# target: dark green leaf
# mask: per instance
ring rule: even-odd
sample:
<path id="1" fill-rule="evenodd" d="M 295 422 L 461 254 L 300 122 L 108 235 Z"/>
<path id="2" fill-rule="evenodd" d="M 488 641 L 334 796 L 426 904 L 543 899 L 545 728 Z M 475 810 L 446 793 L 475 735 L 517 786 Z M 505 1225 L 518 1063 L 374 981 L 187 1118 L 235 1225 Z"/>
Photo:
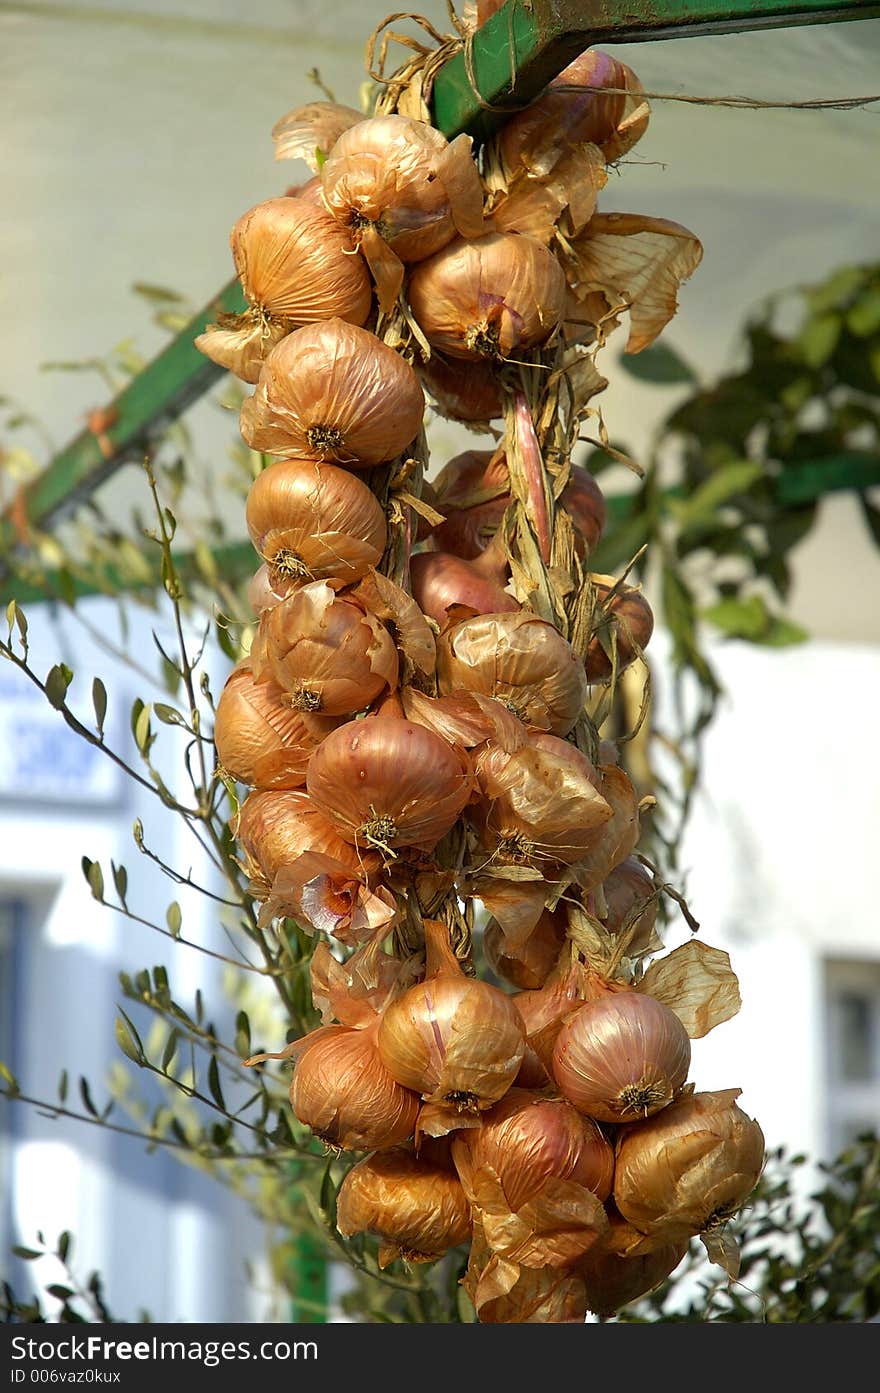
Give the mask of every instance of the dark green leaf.
<path id="1" fill-rule="evenodd" d="M 70 1297 L 74 1295 L 73 1289 L 65 1285 L 56 1283 L 48 1284 L 45 1290 L 51 1295 L 62 1302 L 66 1302 Z"/>
<path id="2" fill-rule="evenodd" d="M 43 1252 L 20 1245 L 13 1245 L 11 1251 L 20 1258 L 26 1261 L 31 1261 L 44 1256 Z"/>
<path id="3" fill-rule="evenodd" d="M 111 869 L 115 887 L 120 901 L 124 906 L 126 899 L 128 882 L 127 871 L 124 865 L 116 865 L 111 859 Z"/>
<path id="4" fill-rule="evenodd" d="M 62 1262 L 66 1262 L 71 1248 L 72 1242 L 71 1234 L 67 1231 L 64 1231 L 59 1235 L 57 1247 L 57 1255 Z"/>
<path id="5" fill-rule="evenodd" d="M 332 1160 L 326 1167 L 321 1182 L 319 1201 L 320 1213 L 325 1217 L 328 1227 L 335 1228 L 336 1220 L 337 1201 L 336 1199 L 337 1193 L 332 1174 Z"/>
<path id="6" fill-rule="evenodd" d="M 81 1076 L 79 1082 L 79 1089 L 81 1098 L 86 1109 L 92 1116 L 97 1118 L 99 1114 L 98 1110 L 93 1101 L 90 1090 L 90 1085 L 85 1077 Z"/>
<path id="7" fill-rule="evenodd" d="M 68 1087 L 69 1083 L 68 1072 L 65 1068 L 60 1074 L 57 1089 L 59 1101 L 65 1104 L 68 1094 Z"/>
<path id="8" fill-rule="evenodd" d="M 212 1097 L 217 1105 L 222 1111 L 226 1111 L 226 1107 L 221 1086 L 218 1066 L 216 1056 L 212 1055 L 209 1063 L 208 1072 L 208 1086 Z"/>
<path id="9" fill-rule="evenodd" d="M 631 376 L 641 381 L 664 385 L 683 383 L 697 385 L 698 379 L 693 368 L 668 345 L 660 343 L 656 343 L 635 354 L 622 354 L 619 360 L 619 366 Z"/>

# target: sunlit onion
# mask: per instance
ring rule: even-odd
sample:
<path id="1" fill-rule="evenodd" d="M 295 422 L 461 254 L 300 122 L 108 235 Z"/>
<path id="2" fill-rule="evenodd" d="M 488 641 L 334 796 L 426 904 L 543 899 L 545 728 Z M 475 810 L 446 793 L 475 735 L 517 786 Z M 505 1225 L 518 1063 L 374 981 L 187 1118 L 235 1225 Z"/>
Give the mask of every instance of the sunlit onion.
<path id="1" fill-rule="evenodd" d="M 553 1074 L 561 1091 L 580 1111 L 599 1120 L 616 1123 L 646 1118 L 668 1106 L 686 1084 L 691 1058 L 690 1038 L 677 1015 L 668 1007 L 644 993 L 629 991 L 607 992 L 585 1003 L 563 1024 L 557 1036 L 552 1059 Z"/>

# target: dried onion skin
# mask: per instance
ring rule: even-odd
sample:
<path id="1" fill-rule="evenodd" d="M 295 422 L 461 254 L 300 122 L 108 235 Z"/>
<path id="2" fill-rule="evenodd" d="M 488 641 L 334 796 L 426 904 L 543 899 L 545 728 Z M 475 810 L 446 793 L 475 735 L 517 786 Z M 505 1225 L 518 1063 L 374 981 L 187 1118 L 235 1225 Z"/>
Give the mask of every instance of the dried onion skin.
<path id="1" fill-rule="evenodd" d="M 347 583 L 359 579 L 380 561 L 387 539 L 387 528 L 382 508 L 372 491 L 354 474 L 336 466 L 308 460 L 282 459 L 269 464 L 252 483 L 246 500 L 245 519 L 251 541 L 262 558 L 272 564 L 273 578 L 310 579 L 333 578 Z"/>
<path id="2" fill-rule="evenodd" d="M 402 357 L 365 329 L 331 318 L 289 333 L 267 356 L 253 395 L 245 399 L 240 412 L 241 435 L 251 448 L 268 454 L 334 461 L 356 469 L 392 459 L 414 440 L 422 425 L 425 398 L 414 371 Z"/>
<path id="3" fill-rule="evenodd" d="M 412 312 L 433 349 L 454 358 L 500 361 L 551 341 L 564 320 L 567 295 L 565 277 L 557 259 L 541 244 L 514 233 L 492 233 L 479 239 L 457 240 L 415 268 L 406 288 Z"/>
<path id="4" fill-rule="evenodd" d="M 660 1236 L 671 1242 L 713 1231 L 742 1206 L 760 1177 L 764 1159 L 764 1138 L 760 1126 L 737 1105 L 740 1088 L 688 1094 L 653 1117 L 623 1130 L 617 1141 L 614 1198 L 621 1215 L 641 1233 Z"/>
<path id="5" fill-rule="evenodd" d="M 337 1196 L 337 1227 L 344 1238 L 367 1231 L 381 1239 L 379 1264 L 382 1268 L 398 1257 L 417 1263 L 435 1261 L 450 1249 L 466 1242 L 471 1234 L 471 1215 L 460 1183 L 453 1169 L 436 1164 L 400 1148 L 366 1158 L 356 1164 L 344 1179 Z"/>

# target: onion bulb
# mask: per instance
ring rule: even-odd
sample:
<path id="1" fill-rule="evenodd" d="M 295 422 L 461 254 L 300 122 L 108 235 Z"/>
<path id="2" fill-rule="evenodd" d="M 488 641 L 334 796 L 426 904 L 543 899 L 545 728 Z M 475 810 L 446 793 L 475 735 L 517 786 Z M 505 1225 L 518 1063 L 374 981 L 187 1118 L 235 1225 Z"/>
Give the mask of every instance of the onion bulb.
<path id="1" fill-rule="evenodd" d="M 494 233 L 471 240 L 459 239 L 417 266 L 410 278 L 407 290 L 411 311 L 432 347 L 452 357 L 500 362 L 525 350 L 545 344 L 553 337 L 563 321 L 566 305 L 566 278 L 556 257 L 541 244 L 513 233 Z"/>
<path id="2" fill-rule="evenodd" d="M 567 641 L 552 624 L 524 611 L 516 613 L 496 613 L 465 619 L 446 630 L 437 641 L 437 670 L 441 695 L 464 689 L 498 698 L 523 721 L 562 737 L 571 731 L 583 710 L 588 690 L 584 667 Z"/>
<path id="3" fill-rule="evenodd" d="M 671 1242 L 714 1231 L 742 1206 L 759 1179 L 764 1159 L 764 1140 L 760 1125 L 737 1106 L 740 1088 L 686 1095 L 655 1116 L 624 1130 L 618 1140 L 613 1199 L 624 1218 L 642 1233 L 661 1236 Z"/>
<path id="4" fill-rule="evenodd" d="M 337 1228 L 345 1238 L 365 1231 L 380 1238 L 378 1262 L 381 1269 L 397 1258 L 416 1263 L 434 1262 L 450 1249 L 467 1241 L 471 1232 L 471 1215 L 460 1183 L 453 1169 L 429 1162 L 402 1147 L 360 1160 L 347 1174 L 337 1194 Z"/>
<path id="5" fill-rule="evenodd" d="M 341 837 L 333 824 L 302 790 L 252 791 L 242 803 L 234 829 L 237 841 L 244 853 L 246 871 L 252 882 L 252 894 L 265 899 L 279 870 L 309 851 L 323 853 L 358 873 L 370 864 L 376 865 L 375 854 L 360 855 Z"/>
<path id="6" fill-rule="evenodd" d="M 374 335 L 337 317 L 300 328 L 287 335 L 267 356 L 254 393 L 242 405 L 240 419 L 242 437 L 252 449 L 270 454 L 336 461 L 357 469 L 392 459 L 414 440 L 422 425 L 424 397 L 415 372 L 403 358 Z"/>
<path id="7" fill-rule="evenodd" d="M 610 1317 L 622 1308 L 654 1290 L 672 1273 L 688 1252 L 688 1239 L 680 1239 L 673 1242 L 649 1239 L 632 1228 L 612 1207 L 609 1217 L 609 1226 L 578 1264 L 577 1271 L 586 1286 L 588 1310 L 602 1317 Z"/>
<path id="8" fill-rule="evenodd" d="M 307 199 L 280 197 L 259 203 L 240 218 L 232 230 L 230 241 L 235 265 L 246 299 L 262 315 L 284 320 L 291 326 L 338 318 L 362 326 L 370 313 L 372 298 L 370 283 L 364 265 L 352 253 L 352 242 L 326 210 L 316 207 Z"/>
<path id="9" fill-rule="evenodd" d="M 387 852 L 406 847 L 430 851 L 449 830 L 473 792 L 471 765 L 466 754 L 424 726 L 390 715 L 379 714 L 343 725 L 328 735 L 312 756 L 307 773 L 307 788 L 316 805 L 351 846 L 381 848 Z"/>
<path id="10" fill-rule="evenodd" d="M 446 518 L 434 531 L 432 536 L 438 549 L 452 552 L 467 559 L 477 558 L 495 535 L 511 500 L 509 475 L 504 451 L 467 451 L 448 462 L 433 481 L 437 508 Z M 595 548 L 605 525 L 607 510 L 601 490 L 589 472 L 580 466 L 571 466 L 570 479 L 557 502 L 557 508 L 566 511 L 572 520 L 579 554 L 583 555 Z"/>
<path id="11" fill-rule="evenodd" d="M 517 750 L 509 751 L 490 741 L 475 751 L 474 764 L 478 795 L 467 816 L 477 829 L 480 844 L 500 861 L 532 866 L 568 864 L 578 861 L 600 836 L 603 826 L 612 818 L 612 809 L 598 791 L 596 770 L 572 743 L 547 734 L 532 734 Z"/>
<path id="12" fill-rule="evenodd" d="M 465 362 L 455 359 L 448 361 L 435 352 L 428 361 L 418 367 L 420 377 L 438 414 L 447 419 L 471 424 L 492 422 L 504 413 L 497 376 L 490 362 Z"/>
<path id="13" fill-rule="evenodd" d="M 614 1151 L 597 1124 L 577 1112 L 567 1100 L 513 1086 L 499 1102 L 482 1115 L 480 1128 L 462 1131 L 452 1142 L 453 1158 L 468 1192 L 473 1195 L 474 1180 L 485 1167 L 498 1178 L 507 1205 L 514 1213 L 535 1197 L 549 1179 L 571 1180 L 594 1193 L 603 1202 L 611 1193 L 614 1164 Z"/>
<path id="14" fill-rule="evenodd" d="M 274 578 L 310 579 L 333 578 L 348 583 L 360 578 L 381 559 L 388 535 L 383 511 L 374 493 L 353 473 L 333 465 L 286 458 L 270 464 L 256 477 L 246 499 L 245 520 L 251 540 L 262 558 L 271 563 Z"/>
<path id="15" fill-rule="evenodd" d="M 506 554 L 501 546 L 485 549 L 472 562 L 443 551 L 419 553 L 411 558 L 410 571 L 412 593 L 424 613 L 433 619 L 442 628 L 450 622 L 450 613 L 460 606 L 477 614 L 513 612 L 521 609 L 519 602 L 505 590 L 508 573 Z"/>
<path id="16" fill-rule="evenodd" d="M 560 1091 L 582 1112 L 601 1121 L 620 1123 L 648 1117 L 669 1105 L 685 1086 L 691 1060 L 691 1042 L 678 1016 L 666 1005 L 644 993 L 626 990 L 606 991 L 583 1004 L 564 1022 L 557 1036 L 552 1059 L 553 1073 Z"/>
<path id="17" fill-rule="evenodd" d="M 398 1084 L 385 1069 L 376 1049 L 377 1016 L 375 1023 L 360 1029 L 341 1025 L 318 1028 L 299 1042 L 290 1089 L 290 1101 L 294 1114 L 324 1145 L 344 1151 L 377 1150 L 396 1146 L 412 1136 L 420 1106 L 417 1096 Z"/>
<path id="18" fill-rule="evenodd" d="M 336 726 L 338 721 L 294 710 L 284 691 L 271 681 L 256 683 L 249 661 L 237 665 L 227 679 L 217 705 L 214 728 L 214 740 L 220 765 L 232 779 L 258 789 L 292 789 L 304 784 L 308 760 L 326 734 Z"/>
<path id="19" fill-rule="evenodd" d="M 379 1051 L 387 1069 L 399 1082 L 421 1094 L 426 1101 L 441 1104 L 462 1113 L 479 1113 L 501 1098 L 513 1082 L 521 1062 L 525 1046 L 522 1022 L 510 997 L 487 982 L 466 975 L 450 949 L 446 925 L 432 920 L 425 920 L 426 970 L 425 979 L 385 1006 L 378 1036 Z"/>
<path id="20" fill-rule="evenodd" d="M 534 102 L 505 121 L 496 141 L 503 165 L 509 178 L 519 169 L 533 175 L 547 175 L 571 146 L 590 143 L 597 145 L 609 163 L 618 159 L 638 141 L 647 127 L 649 116 L 641 84 L 631 68 L 597 49 L 588 49 L 562 70 Z"/>
<path id="21" fill-rule="evenodd" d="M 324 204 L 365 256 L 376 282 L 381 310 L 390 311 L 403 283 L 403 263 L 420 262 L 445 246 L 459 233 L 472 238 L 484 232 L 481 183 L 472 154 L 472 137 L 462 134 L 450 143 L 434 126 L 397 114 L 368 117 L 341 133 L 321 171 Z"/>
<path id="22" fill-rule="evenodd" d="M 612 637 L 616 647 L 616 666 L 618 673 L 624 670 L 648 644 L 654 629 L 654 618 L 652 608 L 639 589 L 629 586 L 618 587 L 613 576 L 590 575 L 590 579 L 596 591 L 597 610 L 594 616 L 594 632 L 589 642 L 585 659 L 585 668 L 589 683 L 605 682 L 612 676 L 613 668 L 611 657 Z"/>
<path id="23" fill-rule="evenodd" d="M 349 715 L 364 709 L 397 684 L 399 655 L 389 632 L 368 609 L 351 596 L 338 596 L 326 581 L 315 581 L 305 584 L 262 614 L 258 634 L 251 648 L 251 662 L 258 681 L 268 673 L 297 710 L 332 716 Z"/>

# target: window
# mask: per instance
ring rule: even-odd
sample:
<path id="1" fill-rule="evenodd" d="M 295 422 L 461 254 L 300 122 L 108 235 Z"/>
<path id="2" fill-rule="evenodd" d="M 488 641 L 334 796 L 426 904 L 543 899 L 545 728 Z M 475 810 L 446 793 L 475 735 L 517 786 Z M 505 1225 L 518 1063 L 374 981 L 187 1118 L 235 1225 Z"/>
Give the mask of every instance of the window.
<path id="1" fill-rule="evenodd" d="M 827 960 L 825 973 L 827 1013 L 827 1061 L 826 1068 L 828 1109 L 826 1122 L 829 1156 L 835 1155 L 859 1134 L 870 1131 L 880 1133 L 880 961 Z"/>

